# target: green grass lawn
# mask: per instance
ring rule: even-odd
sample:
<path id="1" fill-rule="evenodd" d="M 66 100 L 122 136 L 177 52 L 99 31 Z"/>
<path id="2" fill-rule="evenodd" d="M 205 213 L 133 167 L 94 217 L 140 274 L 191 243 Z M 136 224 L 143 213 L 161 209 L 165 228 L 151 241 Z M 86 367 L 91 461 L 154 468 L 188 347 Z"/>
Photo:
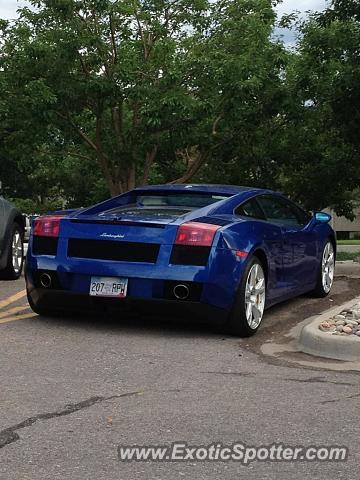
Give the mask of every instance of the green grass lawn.
<path id="1" fill-rule="evenodd" d="M 360 253 L 358 252 L 350 252 L 352 253 L 346 252 L 337 252 L 336 258 L 338 262 L 339 261 L 353 260 L 356 258 L 360 258 Z"/>
<path id="2" fill-rule="evenodd" d="M 337 240 L 337 244 L 342 245 L 360 245 L 360 239 L 355 239 L 357 240 Z"/>

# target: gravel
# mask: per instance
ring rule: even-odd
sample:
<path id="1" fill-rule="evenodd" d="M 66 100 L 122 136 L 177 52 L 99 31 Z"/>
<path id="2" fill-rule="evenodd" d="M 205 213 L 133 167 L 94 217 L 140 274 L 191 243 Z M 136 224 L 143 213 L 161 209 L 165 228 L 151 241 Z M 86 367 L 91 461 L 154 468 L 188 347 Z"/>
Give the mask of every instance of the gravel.
<path id="1" fill-rule="evenodd" d="M 333 317 L 329 320 L 323 321 L 319 324 L 319 329 L 324 332 L 326 332 L 333 335 L 358 337 L 360 340 L 360 303 L 354 305 L 351 309 L 347 309 L 343 310 L 338 314 Z"/>

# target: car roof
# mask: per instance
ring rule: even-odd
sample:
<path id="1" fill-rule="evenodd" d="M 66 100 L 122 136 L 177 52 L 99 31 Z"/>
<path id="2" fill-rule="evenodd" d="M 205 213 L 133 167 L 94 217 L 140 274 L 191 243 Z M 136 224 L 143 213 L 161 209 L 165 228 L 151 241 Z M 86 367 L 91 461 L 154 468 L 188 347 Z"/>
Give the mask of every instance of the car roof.
<path id="1" fill-rule="evenodd" d="M 150 192 L 182 192 L 189 191 L 199 193 L 211 193 L 219 195 L 232 196 L 244 192 L 248 192 L 252 191 L 255 193 L 270 193 L 270 191 L 265 189 L 261 189 L 252 187 L 229 185 L 213 184 L 167 184 L 163 185 L 151 185 L 138 188 L 133 191 Z"/>

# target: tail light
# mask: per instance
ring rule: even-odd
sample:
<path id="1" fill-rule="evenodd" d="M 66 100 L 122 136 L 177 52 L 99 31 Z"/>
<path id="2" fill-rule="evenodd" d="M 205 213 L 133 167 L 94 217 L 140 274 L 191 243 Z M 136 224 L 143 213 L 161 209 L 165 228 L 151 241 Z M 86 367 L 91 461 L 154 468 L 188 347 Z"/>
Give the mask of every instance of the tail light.
<path id="1" fill-rule="evenodd" d="M 34 222 L 33 229 L 33 236 L 50 237 L 58 237 L 60 228 L 60 222 L 63 217 L 62 216 L 48 215 L 37 218 Z"/>
<path id="2" fill-rule="evenodd" d="M 190 222 L 184 224 L 179 227 L 175 241 L 175 245 L 191 246 L 202 247 L 211 247 L 217 230 L 222 227 L 218 225 L 206 224 L 194 222 Z"/>

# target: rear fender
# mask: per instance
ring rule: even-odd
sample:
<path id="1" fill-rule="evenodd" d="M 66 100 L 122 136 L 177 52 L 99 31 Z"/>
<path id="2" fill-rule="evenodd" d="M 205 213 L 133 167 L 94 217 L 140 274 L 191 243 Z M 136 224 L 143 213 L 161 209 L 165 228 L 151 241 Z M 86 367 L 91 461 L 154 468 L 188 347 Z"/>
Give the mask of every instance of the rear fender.
<path id="1" fill-rule="evenodd" d="M 258 253 L 260 260 L 265 261 L 266 258 L 267 282 L 268 291 L 271 297 L 277 288 L 281 269 L 282 269 L 282 244 L 283 240 L 281 230 L 279 227 L 272 225 L 260 220 L 250 220 L 246 221 L 241 221 L 228 227 L 222 233 L 222 240 L 231 250 L 244 252 L 247 254 L 246 259 L 253 255 Z M 240 282 L 243 268 L 239 272 L 237 280 Z"/>

